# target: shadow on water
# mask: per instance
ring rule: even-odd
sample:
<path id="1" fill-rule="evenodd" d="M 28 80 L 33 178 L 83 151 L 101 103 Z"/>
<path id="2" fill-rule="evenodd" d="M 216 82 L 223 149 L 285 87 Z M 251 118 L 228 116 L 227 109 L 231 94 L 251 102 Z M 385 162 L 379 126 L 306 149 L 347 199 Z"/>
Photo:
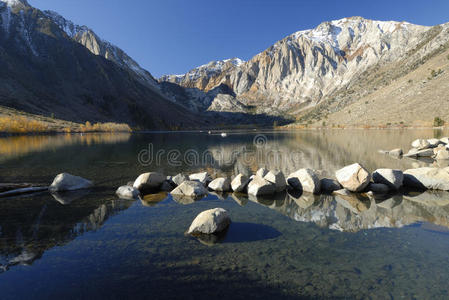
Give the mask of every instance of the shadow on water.
<path id="1" fill-rule="evenodd" d="M 258 241 L 277 238 L 277 237 L 281 236 L 281 233 L 273 227 L 267 225 L 261 224 L 242 222 L 234 222 L 230 225 L 224 240 L 223 238 L 223 243 L 237 243 Z"/>

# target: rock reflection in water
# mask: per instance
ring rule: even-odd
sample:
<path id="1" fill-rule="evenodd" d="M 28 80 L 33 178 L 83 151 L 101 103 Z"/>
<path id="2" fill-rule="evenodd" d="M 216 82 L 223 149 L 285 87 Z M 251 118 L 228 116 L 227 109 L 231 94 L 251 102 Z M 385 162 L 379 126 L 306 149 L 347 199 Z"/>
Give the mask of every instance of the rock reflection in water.
<path id="1" fill-rule="evenodd" d="M 394 227 L 398 228 L 420 222 L 426 222 L 449 228 L 449 192 L 426 191 L 422 193 L 415 192 L 404 195 L 391 195 L 385 199 L 376 199 L 370 195 L 349 193 L 338 195 L 315 195 L 306 193 L 302 194 L 293 192 L 278 194 L 270 199 L 251 196 L 246 199 L 277 211 L 297 221 L 314 223 L 321 227 L 342 231 L 355 232 L 359 230 L 384 227 L 389 228 Z M 238 203 L 244 203 L 246 196 L 234 194 L 230 197 Z"/>
<path id="2" fill-rule="evenodd" d="M 133 202 L 114 198 L 84 195 L 78 193 L 70 194 L 70 198 L 66 198 L 68 194 L 64 193 L 55 197 L 56 201 L 47 194 L 37 195 L 33 197 L 24 197 L 5 199 L 0 202 L 0 272 L 8 270 L 10 267 L 21 264 L 29 265 L 42 256 L 44 252 L 53 247 L 63 245 L 86 232 L 99 229 L 109 217 L 129 207 Z"/>

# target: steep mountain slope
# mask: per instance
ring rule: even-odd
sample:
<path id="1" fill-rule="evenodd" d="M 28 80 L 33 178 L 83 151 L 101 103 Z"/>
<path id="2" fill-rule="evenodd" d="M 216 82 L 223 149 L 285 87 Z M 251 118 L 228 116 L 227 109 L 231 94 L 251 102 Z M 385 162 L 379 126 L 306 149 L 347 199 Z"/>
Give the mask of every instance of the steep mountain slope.
<path id="1" fill-rule="evenodd" d="M 227 100 L 237 102 L 254 112 L 281 115 L 290 114 L 295 116 L 302 122 L 316 122 L 328 114 L 337 111 L 378 88 L 379 84 L 386 85 L 395 79 L 405 75 L 419 67 L 445 46 L 449 40 L 448 24 L 433 27 L 421 26 L 403 22 L 369 20 L 359 17 L 354 17 L 322 23 L 314 29 L 297 32 L 279 41 L 247 62 L 214 75 L 214 85 L 227 85 L 235 96 Z M 195 78 L 195 82 L 209 81 L 206 71 L 202 76 Z M 187 86 L 191 81 L 180 80 L 179 84 Z M 209 84 L 206 89 L 213 89 L 214 86 Z M 166 80 L 170 76 L 159 79 Z"/>
<path id="2" fill-rule="evenodd" d="M 193 114 L 184 108 L 171 102 L 161 93 L 156 82 L 150 74 L 142 69 L 120 49 L 102 40 L 88 28 L 76 26 L 54 13 L 41 11 L 32 7 L 24 0 L 0 0 L 0 104 L 35 114 L 52 115 L 58 118 L 77 122 L 92 121 L 108 121 L 123 122 L 144 128 L 170 128 L 184 126 L 200 125 Z"/>

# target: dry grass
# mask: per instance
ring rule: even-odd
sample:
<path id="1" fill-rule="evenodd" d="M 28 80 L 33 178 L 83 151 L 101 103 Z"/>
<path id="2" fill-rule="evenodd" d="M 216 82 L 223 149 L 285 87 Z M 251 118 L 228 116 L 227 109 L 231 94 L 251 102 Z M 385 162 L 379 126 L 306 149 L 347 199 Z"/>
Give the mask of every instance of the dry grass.
<path id="1" fill-rule="evenodd" d="M 22 117 L 0 116 L 0 132 L 9 133 L 20 133 L 43 132 L 48 132 L 52 131 L 48 125 L 44 122 L 36 120 L 25 118 L 27 117 Z"/>
<path id="2" fill-rule="evenodd" d="M 98 123 L 92 124 L 88 122 L 81 124 L 70 122 L 28 114 L 3 107 L 0 111 L 0 133 L 15 134 L 42 133 L 56 133 L 60 132 L 71 133 L 84 132 L 82 133 L 93 132 L 131 132 L 132 130 L 129 125 L 109 122 L 107 123 Z"/>

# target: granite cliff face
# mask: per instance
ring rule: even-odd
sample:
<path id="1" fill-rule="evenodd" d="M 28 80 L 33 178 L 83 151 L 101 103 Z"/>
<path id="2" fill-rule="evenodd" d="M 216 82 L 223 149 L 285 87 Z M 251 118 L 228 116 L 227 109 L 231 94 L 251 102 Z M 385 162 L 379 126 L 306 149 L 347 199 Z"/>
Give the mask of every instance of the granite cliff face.
<path id="1" fill-rule="evenodd" d="M 367 20 L 358 16 L 322 23 L 314 29 L 299 31 L 281 40 L 248 61 L 223 70 L 212 75 L 201 66 L 202 72 L 195 72 L 196 76 L 183 75 L 161 77 L 159 81 L 171 81 L 187 87 L 194 86 L 201 90 L 207 91 L 224 84 L 230 88 L 234 96 L 220 102 L 238 102 L 257 113 L 278 114 L 287 113 L 298 116 L 324 102 L 329 102 L 346 91 L 357 94 L 369 92 L 378 87 L 362 80 L 368 75 L 379 74 L 379 69 L 394 65 L 397 70 L 396 63 L 401 62 L 402 75 L 416 68 L 426 58 L 449 41 L 448 24 L 431 27 L 416 25 L 405 22 Z M 213 108 L 218 110 L 229 106 L 223 104 Z M 360 86 L 357 91 L 351 90 L 352 86 Z M 347 104 L 347 97 L 340 102 Z M 208 84 L 198 84 L 204 82 Z"/>

